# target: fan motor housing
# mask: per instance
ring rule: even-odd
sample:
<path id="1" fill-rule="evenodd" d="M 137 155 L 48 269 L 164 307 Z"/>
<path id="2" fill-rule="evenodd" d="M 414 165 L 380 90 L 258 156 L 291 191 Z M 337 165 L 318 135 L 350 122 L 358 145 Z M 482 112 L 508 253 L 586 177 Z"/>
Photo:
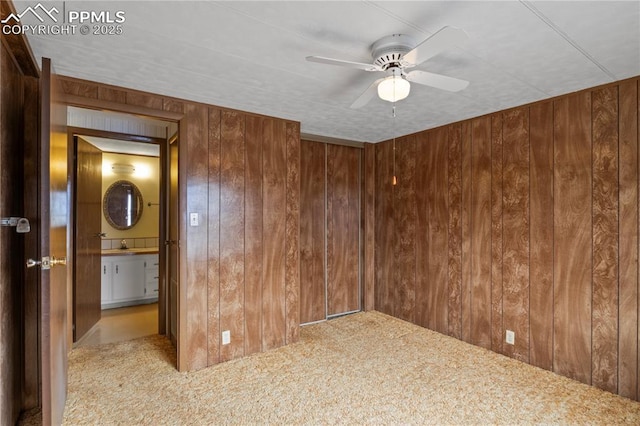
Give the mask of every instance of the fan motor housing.
<path id="1" fill-rule="evenodd" d="M 371 48 L 372 52 L 372 56 L 374 60 L 374 64 L 379 66 L 385 70 L 390 67 L 395 66 L 405 66 L 405 64 L 401 64 L 401 60 L 404 54 L 410 51 L 416 47 L 416 42 L 412 37 L 402 34 L 394 34 L 382 38 L 374 43 Z"/>

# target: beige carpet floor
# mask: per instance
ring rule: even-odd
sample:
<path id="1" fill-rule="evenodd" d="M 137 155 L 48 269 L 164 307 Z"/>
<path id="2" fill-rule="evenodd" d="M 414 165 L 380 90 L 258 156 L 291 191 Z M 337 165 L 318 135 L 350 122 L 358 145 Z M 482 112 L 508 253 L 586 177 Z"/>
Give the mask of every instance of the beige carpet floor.
<path id="1" fill-rule="evenodd" d="M 74 349 L 69 359 L 69 391 L 64 420 L 66 424 L 134 425 L 185 424 L 535 424 L 640 424 L 640 404 L 376 312 L 357 314 L 302 328 L 300 342 L 280 349 L 235 360 L 196 372 L 180 373 L 175 370 L 172 345 L 165 337 L 153 336 L 131 341 Z"/>

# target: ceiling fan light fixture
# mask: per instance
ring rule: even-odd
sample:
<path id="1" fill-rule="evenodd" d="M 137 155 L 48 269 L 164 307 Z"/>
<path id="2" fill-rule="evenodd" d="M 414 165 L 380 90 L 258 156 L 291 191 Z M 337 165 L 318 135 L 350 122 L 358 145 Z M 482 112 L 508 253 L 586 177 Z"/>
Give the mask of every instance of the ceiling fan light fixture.
<path id="1" fill-rule="evenodd" d="M 377 88 L 379 97 L 385 101 L 394 102 L 404 99 L 409 95 L 410 89 L 410 83 L 399 75 L 392 75 L 380 82 Z"/>

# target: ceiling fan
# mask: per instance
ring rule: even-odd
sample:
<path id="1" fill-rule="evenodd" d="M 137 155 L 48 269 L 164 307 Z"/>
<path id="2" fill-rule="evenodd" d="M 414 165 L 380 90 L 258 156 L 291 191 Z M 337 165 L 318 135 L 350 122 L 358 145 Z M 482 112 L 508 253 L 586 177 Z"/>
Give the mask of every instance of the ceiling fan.
<path id="1" fill-rule="evenodd" d="M 420 70 L 404 71 L 420 64 L 448 48 L 464 41 L 468 38 L 467 34 L 461 29 L 445 26 L 434 34 L 418 44 L 410 36 L 402 34 L 395 34 L 384 37 L 374 43 L 371 48 L 372 64 L 348 61 L 317 56 L 307 56 L 308 61 L 341 66 L 372 72 L 385 72 L 387 77 L 376 80 L 357 98 L 350 108 L 359 108 L 367 104 L 377 92 L 381 99 L 391 102 L 402 100 L 408 96 L 411 82 L 453 92 L 459 91 L 467 87 L 469 82 L 464 80 Z"/>

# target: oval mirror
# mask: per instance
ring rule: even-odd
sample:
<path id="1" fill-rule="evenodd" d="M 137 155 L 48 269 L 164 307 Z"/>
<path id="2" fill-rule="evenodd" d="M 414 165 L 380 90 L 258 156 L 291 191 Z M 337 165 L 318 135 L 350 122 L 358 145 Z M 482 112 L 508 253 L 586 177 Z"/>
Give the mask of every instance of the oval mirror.
<path id="1" fill-rule="evenodd" d="M 132 228 L 139 220 L 141 216 L 143 208 L 143 201 L 141 193 L 135 184 L 126 180 L 121 180 L 113 183 L 105 192 L 103 203 L 103 211 L 106 219 L 110 225 L 119 230 L 126 230 Z"/>

